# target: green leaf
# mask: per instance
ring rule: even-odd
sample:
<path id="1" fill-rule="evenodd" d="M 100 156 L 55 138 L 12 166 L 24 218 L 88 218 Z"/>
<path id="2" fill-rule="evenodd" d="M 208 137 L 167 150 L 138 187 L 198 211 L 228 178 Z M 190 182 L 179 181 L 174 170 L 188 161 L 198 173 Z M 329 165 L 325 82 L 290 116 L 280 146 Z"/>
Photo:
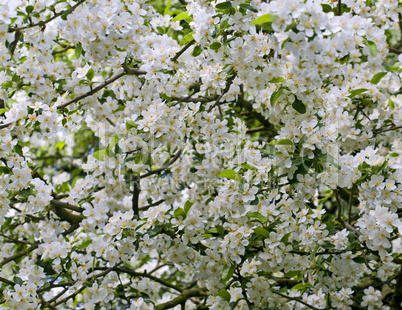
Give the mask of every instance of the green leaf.
<path id="1" fill-rule="evenodd" d="M 317 158 L 322 161 L 325 162 L 331 163 L 333 165 L 339 170 L 341 169 L 341 166 L 337 163 L 336 163 L 334 158 L 329 154 L 322 154 L 317 157 Z"/>
<path id="2" fill-rule="evenodd" d="M 189 17 L 189 13 L 187 12 L 183 12 L 174 17 L 171 21 L 172 22 L 183 20 Z"/>
<path id="3" fill-rule="evenodd" d="M 20 278 L 16 276 L 13 277 L 13 282 L 19 285 L 22 285 L 23 284 L 23 280 Z"/>
<path id="4" fill-rule="evenodd" d="M 258 11 L 257 9 L 248 4 L 240 4 L 239 6 L 245 9 L 247 9 L 253 12 L 257 13 Z"/>
<path id="5" fill-rule="evenodd" d="M 307 288 L 313 286 L 309 283 L 300 283 L 298 284 L 297 284 L 290 289 L 292 290 L 296 290 L 303 291 Z"/>
<path id="6" fill-rule="evenodd" d="M 222 43 L 216 42 L 215 42 L 210 45 L 210 49 L 214 50 L 215 51 L 219 50 L 222 45 L 220 44 Z"/>
<path id="7" fill-rule="evenodd" d="M 225 265 L 222 271 L 222 278 L 223 282 L 227 282 L 233 275 L 235 270 L 235 266 L 234 264 L 230 264 L 230 265 L 225 264 Z"/>
<path id="8" fill-rule="evenodd" d="M 201 54 L 202 50 L 201 46 L 198 45 L 194 47 L 192 54 L 192 56 L 196 57 Z"/>
<path id="9" fill-rule="evenodd" d="M 395 108 L 395 102 L 390 99 L 389 99 L 388 104 L 389 108 L 390 106 L 392 110 L 393 109 Z"/>
<path id="10" fill-rule="evenodd" d="M 280 88 L 280 89 L 276 91 L 271 95 L 270 102 L 271 106 L 274 106 L 275 103 L 280 96 L 283 92 L 283 88 Z"/>
<path id="11" fill-rule="evenodd" d="M 286 243 L 284 244 L 287 245 L 289 241 L 288 241 L 290 237 L 291 233 L 288 233 L 284 235 L 281 240 L 282 243 Z"/>
<path id="12" fill-rule="evenodd" d="M 254 232 L 263 236 L 267 238 L 269 238 L 270 233 L 264 228 L 262 227 L 256 227 L 255 229 L 254 227 Z"/>
<path id="13" fill-rule="evenodd" d="M 2 84 L 2 88 L 5 89 L 13 86 L 13 81 L 6 81 L 8 82 L 5 82 Z"/>
<path id="14" fill-rule="evenodd" d="M 94 153 L 93 155 L 97 160 L 104 161 L 106 156 L 107 152 L 106 150 L 99 150 L 95 152 Z"/>
<path id="15" fill-rule="evenodd" d="M 221 297 L 223 299 L 228 302 L 230 302 L 231 296 L 229 292 L 228 292 L 224 289 L 221 290 L 215 295 Z"/>
<path id="16" fill-rule="evenodd" d="M 14 150 L 18 155 L 23 156 L 22 148 L 20 144 L 19 143 L 14 146 Z"/>
<path id="17" fill-rule="evenodd" d="M 301 114 L 305 114 L 306 112 L 306 107 L 302 101 L 297 99 L 292 103 L 292 106 L 297 112 Z"/>
<path id="18" fill-rule="evenodd" d="M 120 139 L 116 133 L 112 138 L 112 139 L 108 147 L 109 150 L 112 150 L 115 146 L 120 140 Z"/>
<path id="19" fill-rule="evenodd" d="M 285 272 L 285 277 L 288 278 L 297 278 L 299 276 L 300 272 L 301 271 L 290 271 L 286 273 Z"/>
<path id="20" fill-rule="evenodd" d="M 227 2 L 220 3 L 215 6 L 218 9 L 224 10 L 228 10 L 232 8 L 231 2 L 229 1 L 225 1 Z"/>
<path id="21" fill-rule="evenodd" d="M 216 176 L 230 179 L 240 182 L 242 181 L 242 177 L 236 172 L 233 170 L 227 169 L 222 171 Z"/>
<path id="22" fill-rule="evenodd" d="M 252 218 L 256 218 L 262 223 L 264 223 L 268 221 L 268 218 L 263 216 L 263 215 L 257 212 L 250 212 L 246 214 L 247 217 Z"/>
<path id="23" fill-rule="evenodd" d="M 276 145 L 293 145 L 293 142 L 289 139 L 280 139 L 276 141 Z"/>
<path id="24" fill-rule="evenodd" d="M 169 13 L 172 0 L 168 0 L 168 1 L 165 8 L 164 13 L 164 15 L 168 15 L 168 13 Z"/>
<path id="25" fill-rule="evenodd" d="M 361 88 L 359 89 L 357 89 L 350 91 L 350 95 L 347 97 L 352 98 L 367 91 L 369 89 Z"/>
<path id="26" fill-rule="evenodd" d="M 34 8 L 34 6 L 30 5 L 28 5 L 25 9 L 27 13 L 28 14 L 32 13 L 32 12 Z"/>
<path id="27" fill-rule="evenodd" d="M 244 163 L 240 165 L 242 168 L 249 170 L 253 170 L 257 171 L 259 170 L 255 167 L 249 164 Z"/>
<path id="28" fill-rule="evenodd" d="M 223 227 L 222 226 L 219 226 L 211 228 L 210 229 L 205 231 L 206 233 L 211 234 L 215 234 L 224 235 L 225 233 L 225 231 Z"/>
<path id="29" fill-rule="evenodd" d="M 78 43 L 76 46 L 74 54 L 77 59 L 82 55 L 82 47 L 81 43 Z"/>
<path id="30" fill-rule="evenodd" d="M 186 217 L 186 214 L 184 210 L 180 208 L 177 208 L 174 212 L 174 214 L 173 214 L 176 219 L 182 218 L 183 219 L 187 218 Z"/>
<path id="31" fill-rule="evenodd" d="M 272 22 L 274 19 L 274 15 L 270 13 L 263 15 L 259 17 L 253 22 L 252 21 L 252 25 L 264 24 L 265 23 Z"/>
<path id="32" fill-rule="evenodd" d="M 315 256 L 320 246 L 321 245 L 317 244 L 316 245 L 314 249 L 310 254 L 310 260 L 313 261 L 314 261 Z"/>
<path id="33" fill-rule="evenodd" d="M 0 115 L 6 112 L 7 110 L 5 108 L 1 108 L 3 109 L 0 109 Z"/>
<path id="34" fill-rule="evenodd" d="M 64 141 L 60 141 L 56 143 L 55 148 L 56 150 L 60 151 L 64 148 L 65 144 L 65 143 Z"/>
<path id="35" fill-rule="evenodd" d="M 390 71 L 394 72 L 398 72 L 402 71 L 402 67 L 401 69 L 402 64 L 401 62 L 397 62 L 395 63 L 390 67 L 389 68 Z"/>
<path id="36" fill-rule="evenodd" d="M 331 6 L 327 4 L 321 4 L 322 8 L 324 13 L 328 13 L 333 11 Z"/>
<path id="37" fill-rule="evenodd" d="M 386 72 L 381 72 L 376 74 L 375 74 L 371 80 L 370 82 L 373 84 L 378 84 L 383 77 L 388 73 Z"/>
<path id="38" fill-rule="evenodd" d="M 284 78 L 282 77 L 276 77 L 278 78 L 273 78 L 273 79 L 268 82 L 270 83 L 279 83 L 284 81 Z"/>
<path id="39" fill-rule="evenodd" d="M 258 205 L 259 203 L 259 198 L 257 197 L 252 201 L 251 200 L 250 205 Z"/>
<path id="40" fill-rule="evenodd" d="M 88 239 L 86 240 L 79 245 L 78 248 L 82 250 L 83 249 L 87 248 L 89 244 L 93 243 L 92 242 L 92 239 Z"/>
<path id="41" fill-rule="evenodd" d="M 390 153 L 389 156 L 392 157 L 397 157 L 400 155 L 398 153 L 392 152 L 394 153 Z"/>
<path id="42" fill-rule="evenodd" d="M 365 40 L 363 41 L 365 45 L 369 48 L 370 52 L 373 57 L 377 56 L 377 49 L 376 44 L 372 41 L 368 41 L 367 39 L 363 39 Z"/>
<path id="43" fill-rule="evenodd" d="M 182 45 L 186 44 L 192 40 L 194 40 L 194 36 L 192 35 L 196 32 L 191 32 L 182 39 L 181 40 L 179 44 Z"/>
<path id="44" fill-rule="evenodd" d="M 133 128 L 137 128 L 137 124 L 133 121 L 131 120 L 127 120 L 126 123 L 126 129 L 129 130 Z"/>
<path id="45" fill-rule="evenodd" d="M 356 257 L 352 259 L 353 261 L 357 263 L 362 264 L 366 262 L 364 258 L 362 257 Z"/>
<path id="46" fill-rule="evenodd" d="M 94 70 L 91 68 L 90 68 L 87 73 L 86 76 L 89 81 L 90 81 L 94 78 L 95 74 Z"/>
<path id="47" fill-rule="evenodd" d="M 187 200 L 184 206 L 184 212 L 187 214 L 190 209 L 194 203 L 195 202 L 191 202 L 189 199 L 188 202 Z"/>

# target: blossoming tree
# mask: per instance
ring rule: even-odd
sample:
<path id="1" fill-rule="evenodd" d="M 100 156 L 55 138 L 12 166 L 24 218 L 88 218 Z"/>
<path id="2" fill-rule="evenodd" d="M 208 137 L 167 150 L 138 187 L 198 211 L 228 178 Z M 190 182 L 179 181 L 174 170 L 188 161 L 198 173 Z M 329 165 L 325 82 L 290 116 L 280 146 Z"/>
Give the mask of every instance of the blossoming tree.
<path id="1" fill-rule="evenodd" d="M 402 221 L 402 84 L 402 3 L 395 0 L 279 0 L 275 1 L 169 0 L 0 0 L 0 240 L 2 244 L 0 255 L 1 308 L 9 309 L 400 309 L 402 300 Z"/>

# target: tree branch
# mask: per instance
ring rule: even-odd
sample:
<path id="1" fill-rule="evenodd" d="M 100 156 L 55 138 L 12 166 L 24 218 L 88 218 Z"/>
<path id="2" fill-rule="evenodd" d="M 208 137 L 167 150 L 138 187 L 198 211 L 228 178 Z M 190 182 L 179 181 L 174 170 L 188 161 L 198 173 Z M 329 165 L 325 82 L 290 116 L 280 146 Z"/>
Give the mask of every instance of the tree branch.
<path id="1" fill-rule="evenodd" d="M 139 219 L 139 196 L 141 191 L 140 182 L 140 177 L 138 176 L 134 176 L 133 185 L 132 205 L 132 207 L 135 218 Z"/>
<path id="2" fill-rule="evenodd" d="M 199 288 L 195 289 L 191 289 L 183 291 L 179 296 L 165 303 L 157 305 L 154 310 L 159 310 L 170 309 L 178 305 L 185 303 L 189 298 L 194 297 L 203 297 L 207 295 L 207 291 L 206 288 Z"/>
<path id="3" fill-rule="evenodd" d="M 14 284 L 17 284 L 12 281 L 2 277 L 0 277 L 0 282 L 2 282 L 12 286 L 16 285 Z"/>
<path id="4" fill-rule="evenodd" d="M 394 292 L 390 306 L 391 306 L 390 310 L 396 310 L 401 309 L 402 297 L 402 267 L 399 272 L 397 282 L 395 286 L 395 292 Z"/>
<path id="5" fill-rule="evenodd" d="M 58 217 L 70 223 L 71 225 L 80 223 L 83 219 L 82 215 L 77 215 L 70 212 L 65 209 L 69 209 L 72 207 L 76 207 L 53 199 L 51 203 L 54 207 L 52 210 Z"/>
<path id="6" fill-rule="evenodd" d="M 35 244 L 28 248 L 23 251 L 17 253 L 7 258 L 3 259 L 0 263 L 1 267 L 9 262 L 13 261 L 30 253 L 39 247 L 37 246 L 39 245 Z"/>
<path id="7" fill-rule="evenodd" d="M 69 204 L 69 203 L 59 201 L 59 200 L 54 199 L 50 201 L 52 205 L 57 206 L 55 207 L 60 207 L 64 208 L 81 213 L 84 211 L 84 208 Z"/>
<path id="8" fill-rule="evenodd" d="M 154 281 L 162 285 L 173 289 L 180 292 L 184 291 L 180 288 L 172 284 L 152 275 L 147 273 L 143 273 L 137 272 L 129 267 L 125 266 L 124 267 L 118 268 L 117 267 L 116 271 L 125 273 L 135 277 L 141 278 L 144 277 Z"/>

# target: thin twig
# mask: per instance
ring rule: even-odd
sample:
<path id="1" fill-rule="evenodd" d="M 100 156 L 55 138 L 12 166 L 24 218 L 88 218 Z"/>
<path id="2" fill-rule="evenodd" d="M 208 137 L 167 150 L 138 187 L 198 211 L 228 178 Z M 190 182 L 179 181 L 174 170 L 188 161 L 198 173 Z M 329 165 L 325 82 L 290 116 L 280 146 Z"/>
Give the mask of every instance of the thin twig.
<path id="1" fill-rule="evenodd" d="M 179 150 L 175 155 L 168 163 L 161 167 L 157 169 L 150 171 L 149 172 L 139 176 L 140 179 L 162 172 L 174 163 L 180 156 L 182 152 L 182 150 Z"/>
<path id="2" fill-rule="evenodd" d="M 67 46 L 61 50 L 57 51 L 53 51 L 52 54 L 55 55 L 63 53 L 70 49 L 72 49 L 76 48 L 76 46 L 70 45 L 71 46 Z"/>
<path id="3" fill-rule="evenodd" d="M 192 289 L 183 291 L 179 296 L 169 301 L 162 304 L 157 305 L 154 310 L 162 310 L 174 308 L 174 307 L 183 303 L 187 300 L 192 297 L 202 297 L 207 295 L 207 291 L 206 288 L 195 288 L 197 289 Z"/>
<path id="4" fill-rule="evenodd" d="M 381 133 L 394 130 L 401 129 L 402 129 L 402 126 L 395 126 L 397 127 L 393 127 L 381 130 L 374 130 L 375 133 Z"/>
<path id="5" fill-rule="evenodd" d="M 195 43 L 195 40 L 194 39 L 189 42 L 178 52 L 176 54 L 171 60 L 172 62 L 176 62 L 176 61 L 190 46 Z"/>
<path id="6" fill-rule="evenodd" d="M 158 201 L 150 204 L 146 206 L 139 208 L 140 211 L 145 211 L 152 207 L 159 205 L 164 202 L 165 202 L 165 199 L 162 199 Z"/>
<path id="7" fill-rule="evenodd" d="M 11 256 L 4 259 L 0 262 L 0 265 L 3 266 L 9 262 L 13 261 L 17 259 L 26 255 L 27 255 L 39 247 L 37 246 L 39 245 L 35 244 L 23 251 L 17 253 Z"/>
<path id="8" fill-rule="evenodd" d="M 13 32 L 31 28 L 38 26 L 42 27 L 56 18 L 62 15 L 70 14 L 72 12 L 80 5 L 86 1 L 87 0 L 79 0 L 74 6 L 67 10 L 65 10 L 55 14 L 55 15 L 48 19 L 44 21 L 42 21 L 22 27 L 9 28 L 8 31 L 9 32 Z"/>
<path id="9" fill-rule="evenodd" d="M 306 306 L 311 309 L 317 310 L 321 310 L 317 308 L 311 305 L 310 305 L 299 298 L 289 296 L 285 295 L 278 291 L 273 290 L 272 292 L 282 297 L 286 298 L 290 300 L 296 301 Z"/>

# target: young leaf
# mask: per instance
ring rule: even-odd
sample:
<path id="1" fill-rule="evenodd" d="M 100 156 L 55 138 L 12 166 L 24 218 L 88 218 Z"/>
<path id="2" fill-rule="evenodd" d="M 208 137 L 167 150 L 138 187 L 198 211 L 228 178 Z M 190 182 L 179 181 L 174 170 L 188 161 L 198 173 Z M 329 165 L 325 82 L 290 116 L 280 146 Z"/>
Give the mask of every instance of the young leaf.
<path id="1" fill-rule="evenodd" d="M 74 51 L 75 58 L 79 59 L 78 58 L 82 55 L 82 47 L 81 43 L 78 43 L 75 48 L 75 53 Z"/>
<path id="2" fill-rule="evenodd" d="M 376 45 L 373 41 L 369 41 L 366 39 L 364 39 L 364 44 L 369 48 L 370 52 L 373 57 L 377 56 L 377 49 Z"/>
<path id="3" fill-rule="evenodd" d="M 263 236 L 267 238 L 269 238 L 270 233 L 265 229 L 262 227 L 256 227 L 255 229 L 254 227 L 254 232 Z"/>
<path id="4" fill-rule="evenodd" d="M 210 45 L 210 49 L 214 50 L 215 51 L 220 50 L 218 49 L 222 46 L 221 43 L 217 42 L 215 42 Z"/>
<path id="5" fill-rule="evenodd" d="M 255 167 L 249 164 L 244 163 L 240 165 L 242 168 L 250 170 L 255 170 L 255 171 L 259 170 Z"/>
<path id="6" fill-rule="evenodd" d="M 133 121 L 132 120 L 128 120 L 127 122 L 126 120 L 126 129 L 129 130 L 133 128 L 137 128 L 137 124 Z"/>
<path id="7" fill-rule="evenodd" d="M 218 296 L 225 300 L 225 301 L 230 302 L 231 296 L 229 292 L 228 292 L 224 289 L 223 289 L 219 291 L 216 296 Z"/>
<path id="8" fill-rule="evenodd" d="M 284 78 L 282 77 L 277 77 L 279 78 L 275 78 L 269 81 L 269 83 L 279 83 L 284 81 Z"/>
<path id="9" fill-rule="evenodd" d="M 98 160 L 100 161 L 104 161 L 105 157 L 107 153 L 106 154 L 106 150 L 99 150 L 95 152 L 94 152 L 93 156 Z"/>
<path id="10" fill-rule="evenodd" d="M 362 93 L 367 91 L 369 89 L 362 88 L 361 89 L 357 89 L 350 91 L 350 95 L 347 97 L 352 98 Z"/>
<path id="11" fill-rule="evenodd" d="M 174 17 L 171 21 L 172 22 L 183 20 L 189 17 L 189 16 L 188 12 L 183 12 Z"/>
<path id="12" fill-rule="evenodd" d="M 191 202 L 189 199 L 188 202 L 187 200 L 184 206 L 184 212 L 187 214 L 190 209 L 194 203 L 195 202 Z"/>
<path id="13" fill-rule="evenodd" d="M 216 176 L 230 179 L 240 182 L 242 181 L 242 177 L 236 172 L 233 170 L 227 169 L 222 171 Z"/>
<path id="14" fill-rule="evenodd" d="M 370 82 L 373 84 L 378 84 L 383 77 L 388 73 L 386 72 L 381 72 L 376 74 L 375 74 L 371 80 Z"/>
<path id="15" fill-rule="evenodd" d="M 222 271 L 222 278 L 223 282 L 227 282 L 233 275 L 234 274 L 235 266 L 234 264 L 230 264 L 230 265 L 225 264 L 225 265 Z"/>
<path id="16" fill-rule="evenodd" d="M 303 291 L 307 288 L 313 286 L 309 283 L 300 283 L 298 284 L 297 284 L 290 289 L 292 290 L 296 290 Z"/>
<path id="17" fill-rule="evenodd" d="M 270 103 L 272 107 L 283 92 L 283 88 L 280 88 L 280 89 L 276 91 L 271 95 L 270 102 Z"/>
<path id="18" fill-rule="evenodd" d="M 94 78 L 95 74 L 94 70 L 91 68 L 90 68 L 87 73 L 86 76 L 89 81 L 90 81 Z"/>
<path id="19" fill-rule="evenodd" d="M 274 15 L 270 13 L 263 15 L 259 17 L 253 22 L 252 21 L 252 25 L 264 24 L 265 23 L 272 22 L 274 19 Z"/>
<path id="20" fill-rule="evenodd" d="M 174 212 L 174 214 L 173 214 L 176 219 L 182 218 L 183 219 L 187 218 L 186 217 L 186 214 L 184 210 L 180 208 L 177 208 Z"/>
<path id="21" fill-rule="evenodd" d="M 276 141 L 276 145 L 293 145 L 293 142 L 289 139 L 280 139 Z"/>

